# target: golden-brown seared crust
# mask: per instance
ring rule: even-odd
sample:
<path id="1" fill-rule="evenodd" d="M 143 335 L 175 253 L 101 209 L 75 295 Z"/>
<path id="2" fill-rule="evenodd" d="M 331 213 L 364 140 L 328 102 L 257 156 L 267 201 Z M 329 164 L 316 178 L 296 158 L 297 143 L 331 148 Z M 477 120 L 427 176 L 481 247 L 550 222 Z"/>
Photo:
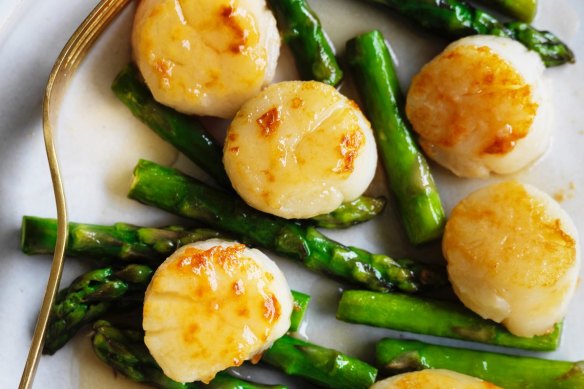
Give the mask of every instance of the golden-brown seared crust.
<path id="1" fill-rule="evenodd" d="M 280 42 L 275 20 L 263 0 L 220 0 L 216 1 L 174 0 L 142 0 L 137 8 L 132 34 L 133 56 L 156 100 L 185 113 L 225 117 L 231 117 L 244 101 L 258 93 L 263 85 L 271 81 L 275 71 Z"/>
<path id="2" fill-rule="evenodd" d="M 446 225 L 442 245 L 447 264 L 449 277 L 456 293 L 465 305 L 482 316 L 502 323 L 513 333 L 519 336 L 541 335 L 551 330 L 554 324 L 562 320 L 576 285 L 580 263 L 576 229 L 569 217 L 551 197 L 533 187 L 523 185 L 513 180 L 492 185 L 470 194 L 454 208 Z"/>
<path id="3" fill-rule="evenodd" d="M 426 369 L 424 370 L 397 375 L 374 384 L 370 389 L 465 389 L 502 389 L 491 383 L 466 375 L 452 371 L 441 369 Z"/>
<path id="4" fill-rule="evenodd" d="M 489 172 L 504 173 L 518 170 L 538 157 L 545 149 L 547 138 L 547 111 L 540 108 L 544 102 L 542 82 L 543 65 L 520 45 L 505 38 L 476 36 L 467 38 L 454 43 L 425 66 L 413 79 L 407 96 L 406 113 L 414 129 L 420 136 L 420 145 L 429 156 L 461 176 L 486 176 Z M 528 138 L 534 147 L 517 148 L 520 143 L 526 143 Z"/>
<path id="5" fill-rule="evenodd" d="M 212 240 L 181 248 L 160 266 L 147 289 L 143 311 L 144 319 L 145 341 L 151 353 L 169 377 L 182 382 L 201 380 L 206 382 L 212 379 L 218 371 L 241 364 L 266 348 L 276 339 L 284 334 L 289 326 L 289 317 L 292 311 L 292 303 L 289 289 L 281 273 L 270 260 L 258 251 L 248 249 L 242 244 Z"/>
<path id="6" fill-rule="evenodd" d="M 234 188 L 246 202 L 257 209 L 286 218 L 306 218 L 330 212 L 337 208 L 342 202 L 351 200 L 363 193 L 371 181 L 375 172 L 377 151 L 372 131 L 369 124 L 355 103 L 343 96 L 331 86 L 313 81 L 291 81 L 271 85 L 243 106 L 229 127 L 224 149 L 224 163 Z"/>

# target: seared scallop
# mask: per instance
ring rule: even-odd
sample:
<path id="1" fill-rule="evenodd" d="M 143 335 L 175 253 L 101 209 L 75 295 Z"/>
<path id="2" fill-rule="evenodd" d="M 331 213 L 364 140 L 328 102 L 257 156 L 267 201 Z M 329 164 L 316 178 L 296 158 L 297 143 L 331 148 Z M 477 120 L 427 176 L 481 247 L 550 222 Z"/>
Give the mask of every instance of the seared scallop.
<path id="1" fill-rule="evenodd" d="M 419 137 L 420 143 L 427 155 L 459 176 L 466 177 L 487 177 L 490 173 L 507 174 L 523 169 L 543 154 L 549 145 L 551 108 L 543 76 L 544 65 L 537 54 L 528 50 L 521 44 L 508 38 L 489 36 L 472 36 L 454 42 L 428 64 L 414 77 L 407 96 L 406 113 Z"/>
<path id="2" fill-rule="evenodd" d="M 157 101 L 184 113 L 230 118 L 246 100 L 254 96 L 274 77 L 280 46 L 280 40 L 275 19 L 263 0 L 141 0 L 136 11 L 132 35 L 133 56 L 146 82 Z"/>
<path id="3" fill-rule="evenodd" d="M 156 271 L 146 293 L 143 311 L 143 325 L 145 332 L 145 342 L 150 352 L 167 376 L 179 382 L 210 381 L 218 372 L 230 367 L 239 365 L 263 351 L 288 330 L 293 306 L 292 296 L 285 278 L 275 263 L 258 250 L 248 248 L 238 243 L 214 239 L 187 245 L 179 249 L 164 262 Z"/>
<path id="4" fill-rule="evenodd" d="M 374 383 L 369 389 L 496 389 L 500 387 L 476 378 L 449 370 L 439 369 L 427 369 L 414 372 L 401 374 Z"/>
<path id="5" fill-rule="evenodd" d="M 224 148 L 224 165 L 234 188 L 247 203 L 259 210 L 286 218 L 306 218 L 330 212 L 337 208 L 341 203 L 355 199 L 366 190 L 374 176 L 377 160 L 376 143 L 369 123 L 355 103 L 342 95 L 333 87 L 314 81 L 290 81 L 272 85 L 243 106 L 229 127 Z"/>
<path id="6" fill-rule="evenodd" d="M 554 324 L 562 320 L 575 290 L 580 266 L 578 237 L 574 223 L 560 205 L 548 195 L 532 186 L 510 181 L 489 186 L 471 194 L 456 205 L 447 223 L 443 240 L 443 251 L 447 261 L 448 274 L 456 294 L 466 306 L 483 317 L 503 324 L 515 335 L 527 337 L 544 334 L 553 329 Z"/>

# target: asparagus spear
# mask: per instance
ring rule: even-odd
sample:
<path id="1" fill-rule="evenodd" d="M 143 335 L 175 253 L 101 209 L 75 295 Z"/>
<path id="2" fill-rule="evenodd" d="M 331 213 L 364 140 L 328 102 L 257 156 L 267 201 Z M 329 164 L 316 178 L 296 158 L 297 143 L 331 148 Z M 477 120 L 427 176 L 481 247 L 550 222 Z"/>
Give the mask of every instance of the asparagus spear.
<path id="1" fill-rule="evenodd" d="M 290 337 L 284 336 L 276 341 L 263 355 L 261 360 L 283 371 L 287 374 L 304 378 L 323 387 L 339 389 L 353 389 L 368 388 L 375 380 L 377 373 L 377 369 L 355 358 L 350 357 L 336 351 Z M 197 384 L 179 384 L 166 377 L 149 353 L 143 342 L 144 335 L 141 330 L 122 330 L 105 321 L 101 320 L 94 324 L 93 346 L 96 353 L 101 359 L 134 381 L 151 383 L 161 388 L 193 388 L 204 387 Z M 213 386 L 218 384 L 227 385 L 238 384 L 237 388 L 250 389 L 257 387 L 250 383 L 231 381 L 236 379 L 221 373 L 209 384 L 211 388 L 229 388 L 233 386 Z"/>
<path id="2" fill-rule="evenodd" d="M 278 384 L 274 385 L 268 385 L 260 384 L 244 380 L 233 376 L 227 373 L 221 372 L 216 375 L 216 377 L 209 383 L 200 385 L 201 389 L 287 389 L 287 386 Z"/>
<path id="3" fill-rule="evenodd" d="M 480 34 L 493 35 L 507 37 L 519 41 L 529 49 L 538 53 L 547 67 L 557 66 L 562 64 L 575 62 L 575 57 L 570 48 L 552 33 L 538 30 L 524 22 L 516 22 L 502 23 L 489 14 L 475 8 L 463 0 L 366 0 L 368 1 L 386 6 L 397 11 L 416 22 L 424 27 L 440 32 L 450 37 L 458 38 L 469 35 Z"/>
<path id="4" fill-rule="evenodd" d="M 100 259 L 104 257 L 120 259 L 126 261 L 147 261 L 159 263 L 171 254 L 179 247 L 189 243 L 214 238 L 225 238 L 225 236 L 216 231 L 204 228 L 188 229 L 177 226 L 172 226 L 161 228 L 140 227 L 124 223 L 119 223 L 109 226 L 68 222 L 69 233 L 66 250 L 66 256 L 89 257 Z M 55 248 L 57 232 L 57 219 L 23 216 L 21 230 L 21 250 L 27 254 L 52 254 Z"/>
<path id="5" fill-rule="evenodd" d="M 163 139 L 174 146 L 197 165 L 206 172 L 219 184 L 225 188 L 231 188 L 231 183 L 224 169 L 222 161 L 222 149 L 208 133 L 199 121 L 194 117 L 180 113 L 155 101 L 147 86 L 140 79 L 139 71 L 134 64 L 130 64 L 117 76 L 112 85 L 112 89 L 116 96 L 129 108 L 133 115 L 146 124 Z"/>
<path id="6" fill-rule="evenodd" d="M 231 184 L 225 172 L 222 161 L 222 151 L 220 147 L 208 134 L 196 118 L 179 113 L 155 101 L 146 85 L 142 81 L 138 70 L 135 65 L 130 64 L 118 74 L 112 85 L 112 89 L 117 97 L 128 107 L 135 116 L 147 125 L 161 137 L 174 146 L 210 175 L 219 184 L 224 188 L 231 190 Z M 383 210 L 385 203 L 384 198 L 372 198 L 364 196 L 356 200 L 345 204 L 339 209 L 330 214 L 317 217 L 313 221 L 317 226 L 325 228 L 343 228 L 372 219 Z"/>
<path id="7" fill-rule="evenodd" d="M 533 21 L 537 11 L 537 0 L 481 0 L 483 4 L 491 6 L 504 13 L 521 21 L 529 23 L 529 22 Z"/>
<path id="8" fill-rule="evenodd" d="M 133 381 L 150 384 L 161 389 L 196 389 L 200 388 L 217 389 L 285 389 L 285 386 L 279 385 L 274 386 L 257 384 L 236 378 L 226 373 L 220 373 L 207 385 L 196 383 L 179 383 L 167 377 L 150 354 L 143 340 L 145 336 L 141 330 L 123 330 L 115 327 L 107 321 L 101 320 L 95 323 L 93 327 L 94 331 L 92 341 L 94 352 L 104 362 Z"/>
<path id="9" fill-rule="evenodd" d="M 142 305 L 145 289 L 150 281 L 155 269 L 146 265 L 131 264 L 117 271 L 110 267 L 101 268 L 92 270 L 80 276 L 67 288 L 60 291 L 52 311 L 47 328 L 44 350 L 45 354 L 53 354 L 75 335 L 78 330 L 85 325 L 102 317 L 114 307 L 121 308 L 129 308 Z M 291 325 L 289 331 L 294 332 L 298 330 L 306 312 L 311 296 L 293 290 L 294 309 L 291 316 Z"/>
<path id="10" fill-rule="evenodd" d="M 428 368 L 447 369 L 480 378 L 498 385 L 507 389 L 517 389 L 580 388 L 584 387 L 584 361 L 576 362 L 554 361 L 528 357 L 514 356 L 490 352 L 454 348 L 434 345 L 412 340 L 394 339 L 384 339 L 377 344 L 377 363 L 380 368 L 391 374 Z"/>
<path id="11" fill-rule="evenodd" d="M 311 270 L 322 272 L 362 285 L 373 290 L 386 291 L 397 289 L 408 292 L 416 292 L 425 287 L 443 286 L 447 282 L 443 269 L 437 270 L 410 260 L 394 260 L 387 256 L 373 254 L 357 248 L 345 246 L 328 238 L 312 227 L 306 226 L 262 213 L 248 206 L 240 200 L 208 186 L 173 169 L 161 166 L 149 161 L 141 160 L 134 170 L 134 177 L 128 197 L 179 215 L 194 219 L 235 235 L 238 239 L 248 244 L 260 246 L 301 261 Z"/>
<path id="12" fill-rule="evenodd" d="M 416 143 L 403 112 L 403 103 L 398 80 L 390 54 L 381 33 L 376 30 L 358 36 L 347 43 L 347 59 L 357 84 L 367 114 L 372 124 L 388 178 L 390 188 L 395 196 L 405 230 L 410 241 L 415 244 L 421 244 L 440 237 L 444 230 L 445 216 L 440 197 L 426 160 Z"/>
<path id="13" fill-rule="evenodd" d="M 336 59 L 333 46 L 322 28 L 318 17 L 305 0 L 269 0 L 269 4 L 277 20 L 279 28 L 284 40 L 292 50 L 301 77 L 306 80 L 316 80 L 334 86 L 338 85 L 342 81 L 343 73 Z"/>
<path id="14" fill-rule="evenodd" d="M 360 360 L 345 355 L 337 351 L 319 346 L 288 336 L 284 336 L 276 341 L 263 355 L 261 360 L 283 371 L 289 375 L 302 377 L 324 387 L 338 389 L 365 389 L 370 387 L 375 381 L 377 374 L 377 369 Z"/>
<path id="15" fill-rule="evenodd" d="M 313 217 L 310 219 L 317 227 L 329 229 L 334 229 L 343 228 L 370 220 L 381 213 L 385 206 L 386 200 L 382 197 L 377 197 L 362 196 L 352 201 L 341 204 L 338 208 L 330 213 Z"/>
<path id="16" fill-rule="evenodd" d="M 502 346 L 541 351 L 551 351 L 556 349 L 559 345 L 561 333 L 561 325 L 557 324 L 551 333 L 530 338 L 520 337 L 511 334 L 502 326 L 492 321 L 483 319 L 460 304 L 444 301 L 436 301 L 399 294 L 383 294 L 366 291 L 351 290 L 343 292 L 337 311 L 337 318 L 344 321 L 422 334 L 459 339 Z"/>
<path id="17" fill-rule="evenodd" d="M 306 313 L 311 297 L 308 295 L 294 290 L 291 291 L 293 298 L 293 310 L 290 318 L 291 322 L 289 332 L 293 333 L 298 331 Z"/>
<path id="18" fill-rule="evenodd" d="M 53 354 L 60 348 L 83 326 L 99 318 L 109 310 L 114 302 L 120 307 L 128 304 L 120 304 L 123 297 L 130 301 L 132 292 L 139 292 L 142 296 L 136 301 L 142 301 L 143 293 L 152 276 L 153 271 L 149 266 L 131 264 L 117 271 L 110 267 L 90 271 L 77 278 L 70 286 L 59 293 L 53 306 L 47 328 L 43 353 Z"/>

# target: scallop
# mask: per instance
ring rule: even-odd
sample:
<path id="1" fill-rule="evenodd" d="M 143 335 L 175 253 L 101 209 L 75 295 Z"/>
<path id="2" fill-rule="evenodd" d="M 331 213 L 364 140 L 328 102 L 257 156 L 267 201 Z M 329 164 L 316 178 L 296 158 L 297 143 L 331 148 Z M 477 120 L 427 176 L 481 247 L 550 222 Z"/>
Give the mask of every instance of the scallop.
<path id="1" fill-rule="evenodd" d="M 207 383 L 220 371 L 233 366 L 237 366 L 265 350 L 288 330 L 293 304 L 291 293 L 284 276 L 275 263 L 261 252 L 238 243 L 214 239 L 183 246 L 171 255 L 156 271 L 146 291 L 143 310 L 144 339 L 149 351 L 168 377 L 180 382 L 202 381 Z"/>
<path id="2" fill-rule="evenodd" d="M 147 84 L 156 100 L 183 113 L 231 118 L 244 102 L 258 93 L 274 77 L 280 48 L 280 40 L 275 19 L 263 0 L 141 0 L 136 11 L 132 33 L 133 56 Z"/>
<path id="3" fill-rule="evenodd" d="M 443 369 L 427 369 L 414 372 L 401 374 L 374 383 L 369 389 L 463 389 L 496 389 L 500 387 L 495 385 L 471 376 L 466 375 L 452 371 Z"/>
<path id="4" fill-rule="evenodd" d="M 247 203 L 259 210 L 285 218 L 307 218 L 333 211 L 344 202 L 356 199 L 367 189 L 374 176 L 377 162 L 377 151 L 374 137 L 369 123 L 356 104 L 341 94 L 334 87 L 313 81 L 289 81 L 271 85 L 260 94 L 243 105 L 228 129 L 224 150 L 224 165 L 234 188 Z"/>
<path id="5" fill-rule="evenodd" d="M 526 337 L 545 334 L 553 329 L 554 324 L 562 320 L 576 288 L 580 265 L 578 235 L 574 224 L 568 215 L 555 200 L 537 188 L 514 181 L 506 181 L 483 188 L 472 193 L 455 206 L 446 225 L 443 241 L 443 252 L 446 258 L 448 274 L 456 294 L 466 306 L 483 317 L 503 324 L 515 335 Z"/>
<path id="6" fill-rule="evenodd" d="M 537 54 L 528 50 L 521 44 L 508 38 L 489 36 L 471 36 L 454 42 L 428 64 L 414 77 L 407 96 L 406 113 L 419 137 L 420 145 L 428 156 L 461 177 L 485 177 L 491 174 L 509 174 L 525 168 L 539 158 L 548 147 L 550 136 L 551 103 L 546 91 L 546 82 L 543 76 L 544 65 Z"/>

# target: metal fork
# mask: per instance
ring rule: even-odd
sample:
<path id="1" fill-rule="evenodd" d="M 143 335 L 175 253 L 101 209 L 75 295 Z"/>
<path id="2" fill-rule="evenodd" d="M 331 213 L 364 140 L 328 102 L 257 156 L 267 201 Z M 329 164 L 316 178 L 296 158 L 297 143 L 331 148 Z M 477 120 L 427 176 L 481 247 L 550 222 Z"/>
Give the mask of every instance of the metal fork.
<path id="1" fill-rule="evenodd" d="M 32 386 L 43 344 L 50 312 L 57 293 L 62 272 L 68 233 L 66 202 L 54 142 L 53 124 L 57 122 L 57 117 L 61 101 L 68 84 L 85 55 L 102 32 L 131 0 L 102 0 L 92 11 L 73 34 L 59 55 L 51 72 L 48 80 L 43 103 L 43 130 L 45 146 L 52 180 L 57 209 L 58 225 L 57 239 L 53 261 L 41 309 L 37 321 L 28 356 L 19 385 L 19 389 L 27 389 Z"/>

